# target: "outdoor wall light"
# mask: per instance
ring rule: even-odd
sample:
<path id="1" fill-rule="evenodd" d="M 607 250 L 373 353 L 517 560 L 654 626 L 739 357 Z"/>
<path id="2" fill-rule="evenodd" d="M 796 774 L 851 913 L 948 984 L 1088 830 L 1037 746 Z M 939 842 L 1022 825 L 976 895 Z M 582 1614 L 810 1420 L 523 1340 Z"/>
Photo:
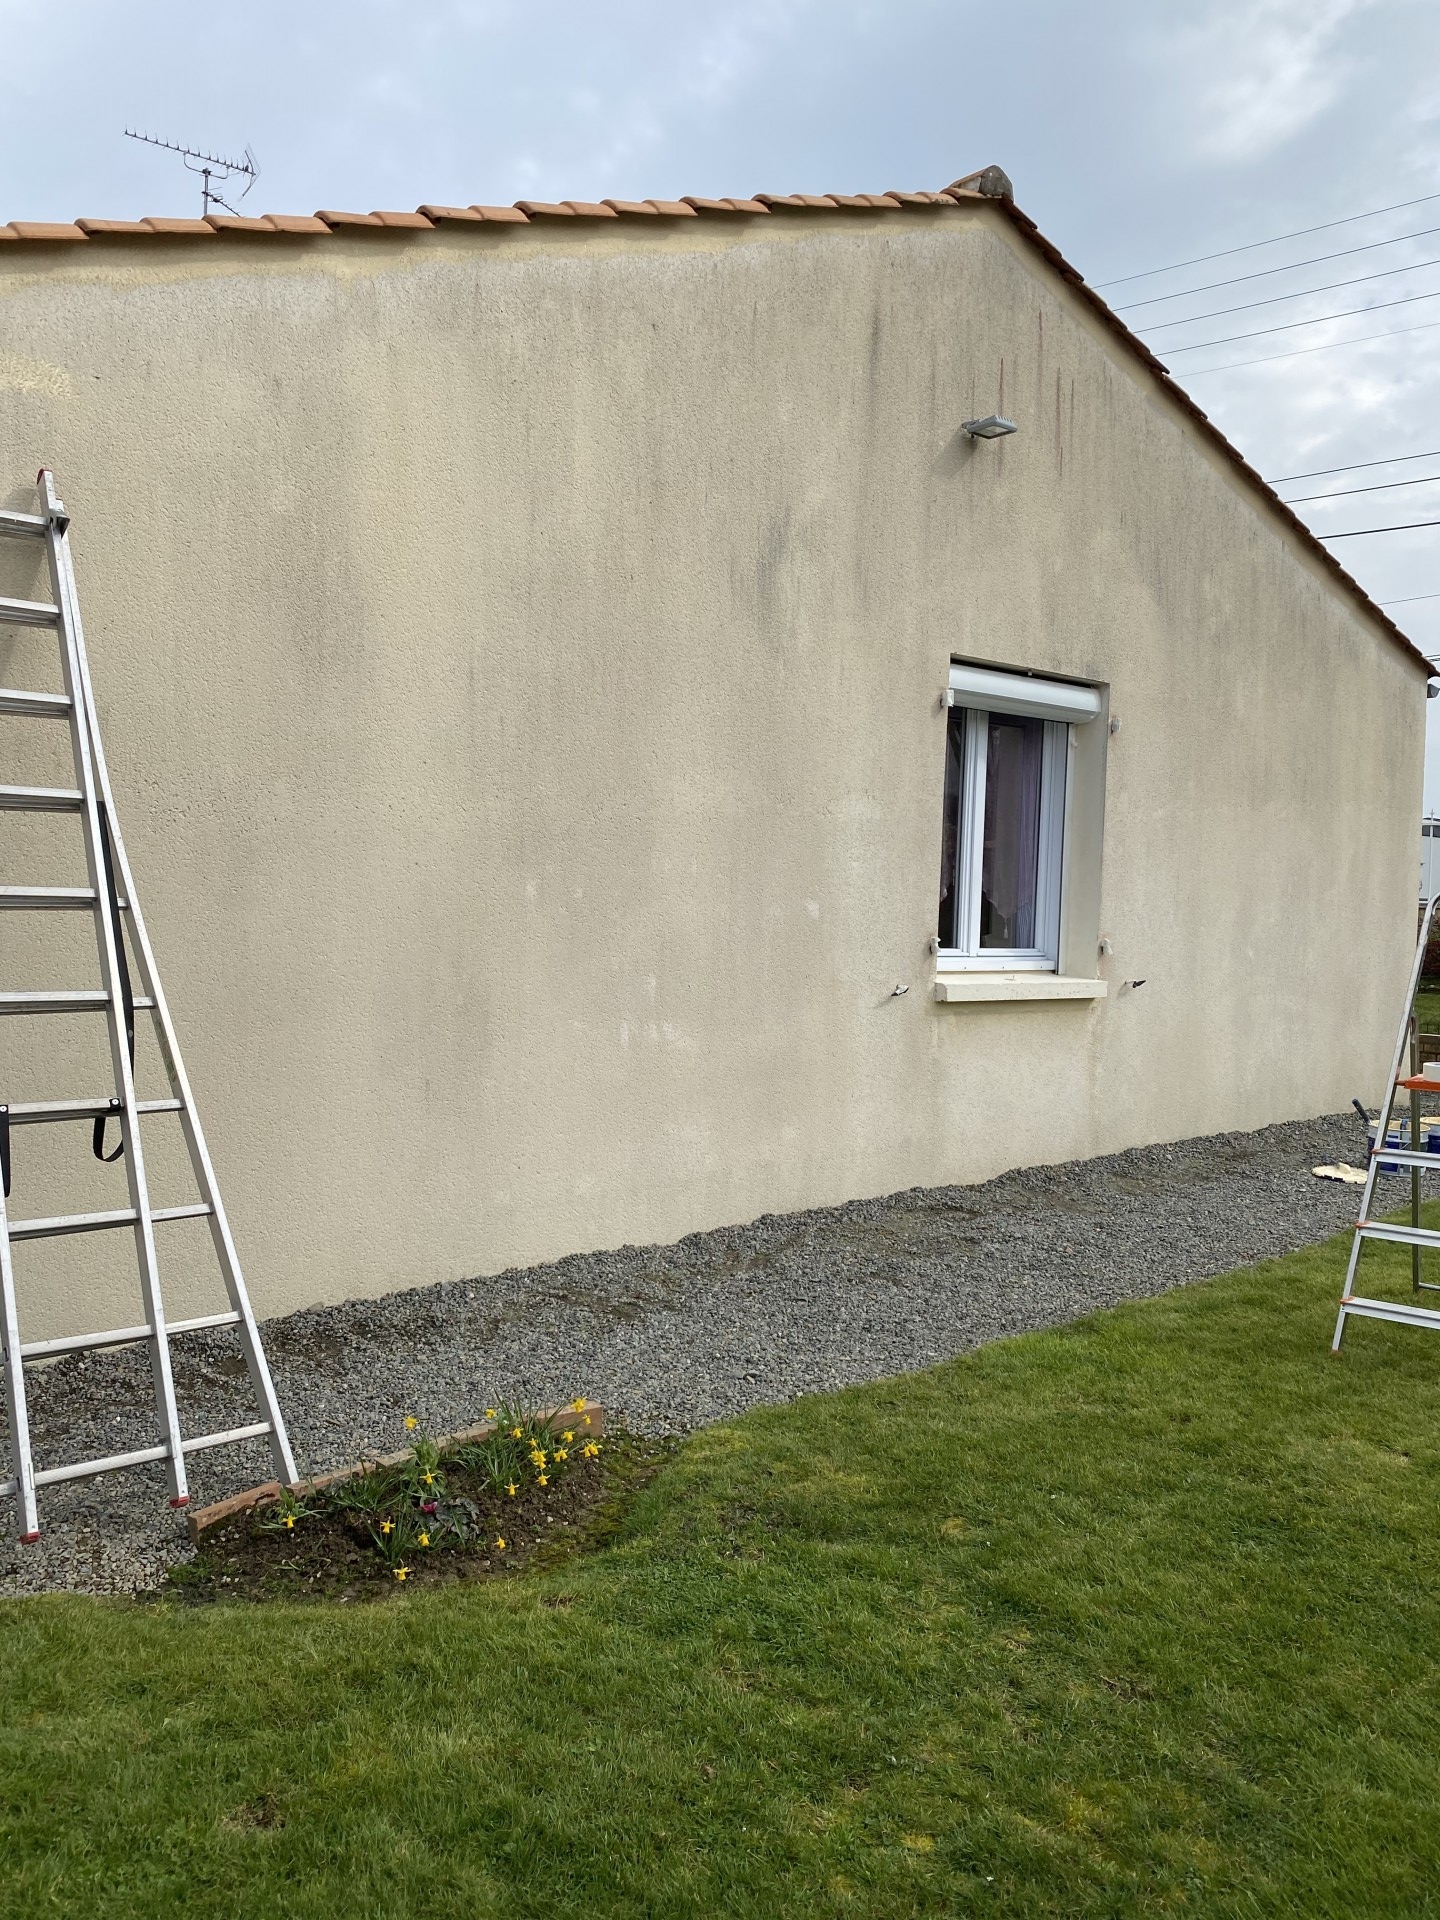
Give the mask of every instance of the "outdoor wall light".
<path id="1" fill-rule="evenodd" d="M 973 438 L 994 439 L 1012 434 L 1017 431 L 1017 424 L 1012 420 L 996 413 L 982 418 L 962 422 L 962 430 Z"/>

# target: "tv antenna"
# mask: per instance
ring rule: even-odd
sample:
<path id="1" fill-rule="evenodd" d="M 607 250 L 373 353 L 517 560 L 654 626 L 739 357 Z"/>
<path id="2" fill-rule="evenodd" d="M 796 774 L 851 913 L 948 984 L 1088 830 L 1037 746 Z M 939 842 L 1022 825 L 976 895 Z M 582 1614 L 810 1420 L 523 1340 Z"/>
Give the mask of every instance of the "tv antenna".
<path id="1" fill-rule="evenodd" d="M 179 154 L 188 170 L 202 177 L 202 218 L 207 217 L 211 203 L 235 215 L 236 211 L 214 188 L 212 181 L 226 182 L 233 177 L 243 177 L 246 183 L 238 197 L 243 198 L 248 194 L 259 174 L 259 167 L 252 150 L 247 146 L 240 160 L 185 148 L 178 144 L 129 129 L 124 129 L 125 137 Z"/>

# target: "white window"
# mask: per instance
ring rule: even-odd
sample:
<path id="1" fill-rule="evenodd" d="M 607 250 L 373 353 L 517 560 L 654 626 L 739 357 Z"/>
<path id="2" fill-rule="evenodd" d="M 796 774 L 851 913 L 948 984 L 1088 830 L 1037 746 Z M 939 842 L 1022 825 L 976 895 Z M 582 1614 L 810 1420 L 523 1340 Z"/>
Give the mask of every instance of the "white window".
<path id="1" fill-rule="evenodd" d="M 1071 727 L 1093 720 L 1100 711 L 1100 694 L 1093 688 L 953 664 L 950 673 L 938 942 L 942 969 L 1058 970 L 1065 852 L 1066 782 Z"/>

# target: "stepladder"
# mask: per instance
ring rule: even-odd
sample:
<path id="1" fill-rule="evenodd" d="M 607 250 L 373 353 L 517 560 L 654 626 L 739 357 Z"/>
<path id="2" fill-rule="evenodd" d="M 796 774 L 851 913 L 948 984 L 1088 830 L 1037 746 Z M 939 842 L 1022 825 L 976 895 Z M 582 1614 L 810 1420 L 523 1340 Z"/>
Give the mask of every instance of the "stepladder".
<path id="1" fill-rule="evenodd" d="M 1423 1178 L 1440 1172 L 1440 1034 L 1426 1034 L 1416 1009 L 1425 956 L 1440 897 L 1434 897 L 1424 909 L 1405 1002 L 1382 1105 L 1376 1122 L 1331 1350 L 1338 1355 L 1350 1318 L 1367 1318 L 1440 1331 L 1440 1310 L 1422 1304 L 1421 1295 L 1440 1291 L 1440 1278 L 1424 1264 L 1427 1252 L 1440 1247 L 1440 1231 L 1423 1224 Z M 1357 1293 L 1361 1262 L 1367 1248 L 1394 1244 L 1409 1249 L 1410 1299 L 1390 1299 Z M 1382 1219 L 1381 1179 L 1390 1174 L 1409 1174 L 1409 1220 Z"/>
<path id="2" fill-rule="evenodd" d="M 30 543 L 31 572 L 49 585 L 48 599 L 0 596 L 0 679 L 16 659 L 35 666 L 37 644 L 51 659 L 28 677 L 52 679 L 51 690 L 0 686 L 0 810 L 12 823 L 8 867 L 22 856 L 46 864 L 36 884 L 0 884 L 5 930 L 21 929 L 15 951 L 43 966 L 66 946 L 45 936 L 71 917 L 91 923 L 97 984 L 32 985 L 0 991 L 0 1015 L 22 1020 L 28 1073 L 50 1055 L 44 1036 L 87 1022 L 103 1024 L 106 1043 L 90 1047 L 103 1082 L 63 1098 L 9 1099 L 0 1087 L 0 1324 L 9 1447 L 9 1476 L 0 1481 L 0 1497 L 14 1498 L 21 1541 L 40 1537 L 38 1494 L 49 1485 L 161 1462 L 173 1507 L 189 1503 L 188 1457 L 203 1450 L 264 1439 L 278 1480 L 296 1483 L 294 1457 L 127 858 L 99 729 L 70 547 L 70 523 L 49 470 L 40 470 L 35 511 L 0 511 L 0 544 Z M 26 1371 L 95 1349 L 148 1351 L 155 1428 L 147 1443 L 100 1457 L 36 1462 L 32 1448 Z M 134 1245 L 129 1271 L 139 1305 L 134 1322 L 26 1340 L 21 1326 L 34 1304 L 23 1267 L 33 1247 L 83 1236 L 112 1234 Z M 183 1433 L 171 1345 L 175 1336 L 225 1327 L 237 1335 L 257 1418 L 221 1431 Z M 124 1176 L 124 1206 L 18 1217 L 32 1128 L 46 1141 L 89 1129 L 91 1158 Z M 173 1222 L 202 1221 L 210 1271 L 199 1281 L 187 1259 L 183 1316 L 167 1319 L 160 1247 Z M 152 1200 L 146 1126 L 176 1126 L 181 1140 L 169 1160 L 187 1165 L 194 1198 L 157 1207 Z M 46 1305 L 50 1320 L 85 1322 L 94 1293 L 51 1265 Z M 46 754 L 63 763 L 60 728 L 68 738 L 69 785 L 34 784 Z M 195 1313 L 193 1294 L 207 1283 L 220 1310 Z M 156 1097 L 141 1097 L 137 1087 L 153 1059 Z M 28 778 L 11 780 L 3 762 L 6 728 L 12 731 L 11 767 Z M 84 885 L 55 885 L 52 863 Z M 60 1451 L 64 1439 L 51 1433 L 46 1444 Z"/>

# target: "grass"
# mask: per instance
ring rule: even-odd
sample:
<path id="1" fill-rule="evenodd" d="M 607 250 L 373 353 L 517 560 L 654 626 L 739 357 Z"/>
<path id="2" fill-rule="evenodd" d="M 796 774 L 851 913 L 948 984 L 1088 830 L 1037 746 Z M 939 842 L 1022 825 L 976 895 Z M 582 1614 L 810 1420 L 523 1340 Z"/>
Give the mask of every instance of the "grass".
<path id="1" fill-rule="evenodd" d="M 1440 1526 L 1440 1344 L 1418 1331 L 1361 1323 L 1338 1363 L 1327 1356 L 1344 1245 L 1329 1246 L 977 1354 L 929 1373 L 768 1411 L 699 1434 L 640 1496 L 613 1545 L 538 1576 L 409 1594 L 377 1606 L 124 1604 L 57 1598 L 4 1604 L 0 1690 L 0 1893 L 10 1913 L 146 1916 L 637 1916 L 1185 1915 L 1412 1916 L 1440 1912 Z M 1408 1291 L 1402 1250 L 1365 1287 Z"/>
<path id="2" fill-rule="evenodd" d="M 1415 1010 L 1418 1017 L 1421 1031 L 1432 1033 L 1440 1032 L 1440 981 L 1428 981 L 1422 983 L 1415 1000 Z"/>

